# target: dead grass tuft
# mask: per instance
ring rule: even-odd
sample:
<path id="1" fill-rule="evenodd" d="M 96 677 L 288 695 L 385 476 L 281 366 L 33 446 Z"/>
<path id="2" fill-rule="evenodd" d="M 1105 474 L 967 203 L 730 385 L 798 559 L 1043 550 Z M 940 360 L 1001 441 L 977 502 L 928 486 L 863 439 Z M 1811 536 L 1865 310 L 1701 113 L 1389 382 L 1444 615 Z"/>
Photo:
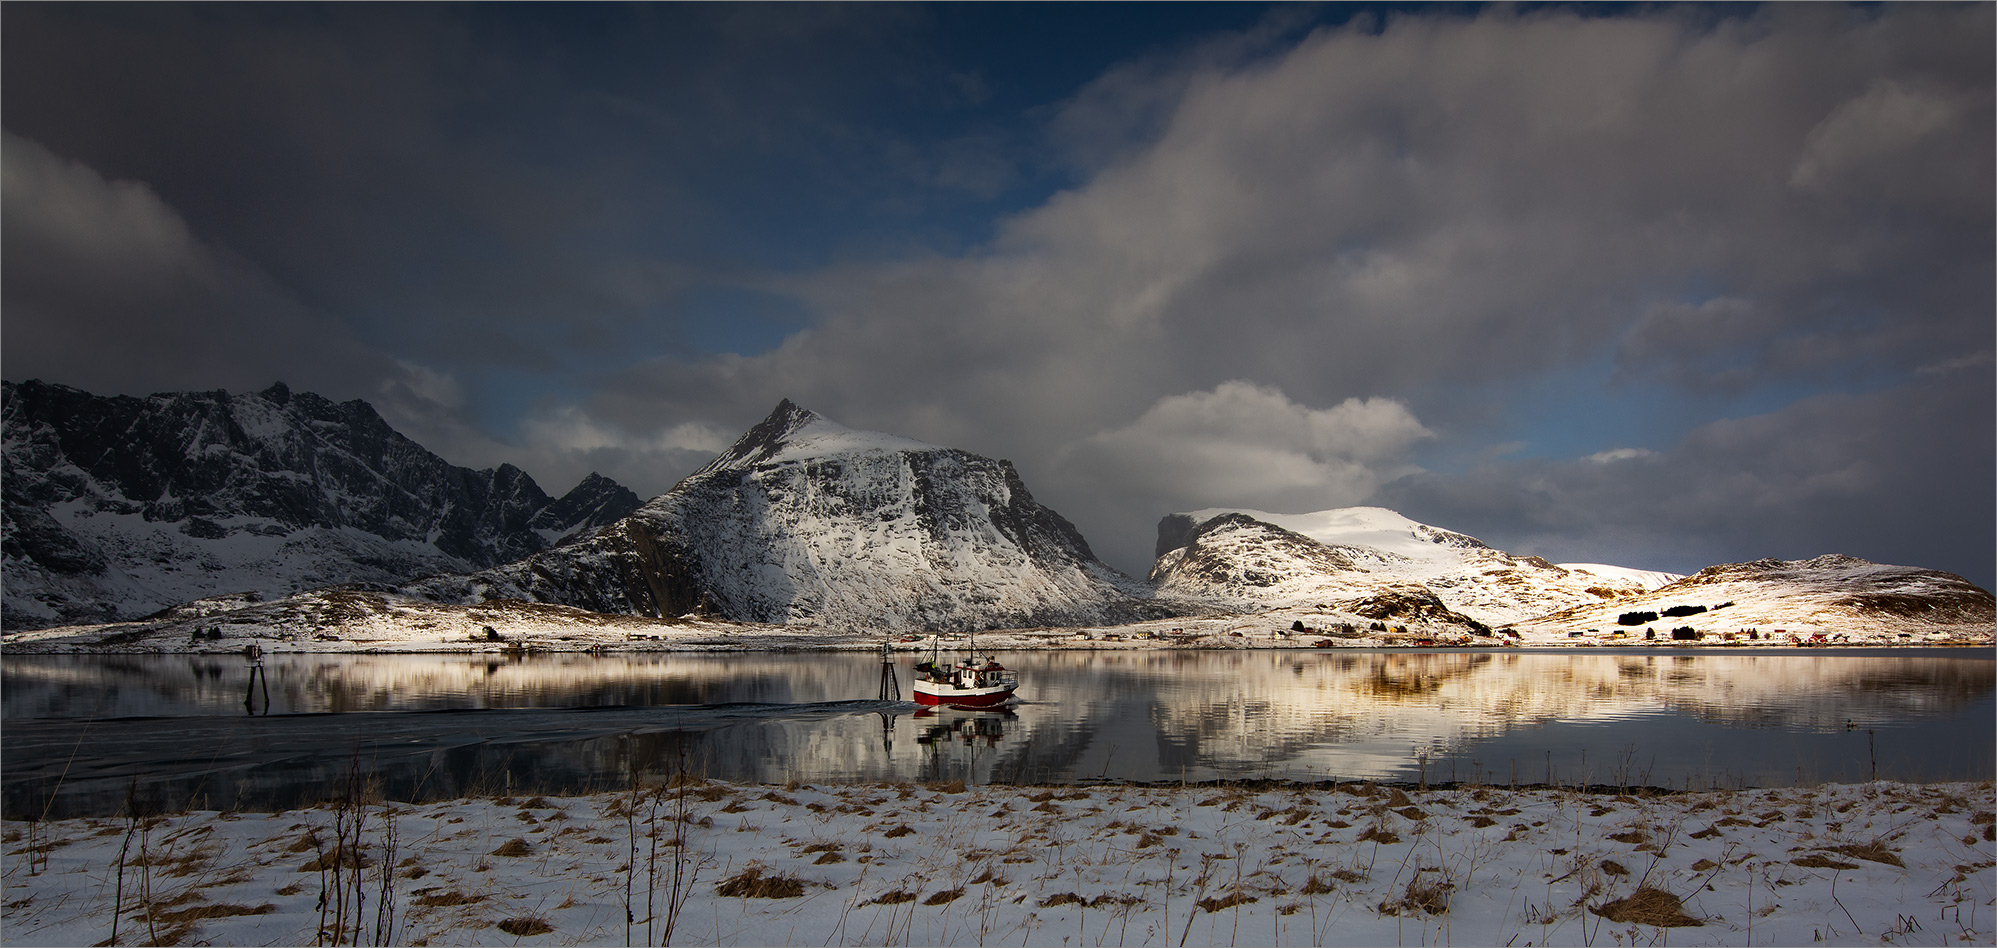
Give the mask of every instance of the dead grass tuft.
<path id="1" fill-rule="evenodd" d="M 516 838 L 511 840 L 492 851 L 489 855 L 508 857 L 522 857 L 530 854 L 531 848 L 523 838 Z"/>
<path id="2" fill-rule="evenodd" d="M 922 904 L 926 906 L 934 906 L 946 904 L 964 896 L 965 890 L 960 887 L 951 889 L 938 891 L 923 899 Z"/>
<path id="3" fill-rule="evenodd" d="M 340 848 L 320 854 L 317 858 L 302 865 L 299 871 L 306 872 L 317 872 L 331 869 L 336 865 L 342 865 L 351 868 L 355 866 L 368 867 L 373 864 L 364 851 Z"/>
<path id="4" fill-rule="evenodd" d="M 869 904 L 897 905 L 913 901 L 918 897 L 914 892 L 902 890 L 896 890 L 885 894 L 873 900 Z"/>
<path id="5" fill-rule="evenodd" d="M 193 906 L 185 909 L 155 913 L 154 920 L 172 924 L 214 918 L 263 915 L 273 913 L 276 909 L 275 904 L 266 903 L 253 907 L 230 903 L 217 903 Z"/>
<path id="6" fill-rule="evenodd" d="M 487 896 L 468 894 L 454 891 L 442 893 L 431 891 L 419 895 L 413 900 L 415 905 L 425 907 L 445 907 L 469 904 L 483 901 Z"/>
<path id="7" fill-rule="evenodd" d="M 1088 901 L 1078 894 L 1073 892 L 1065 892 L 1052 895 L 1042 900 L 1039 904 L 1041 908 L 1046 908 L 1069 904 L 1086 905 Z"/>
<path id="8" fill-rule="evenodd" d="M 1259 899 L 1238 889 L 1222 897 L 1203 899 L 1196 902 L 1197 906 L 1209 914 L 1239 905 L 1254 903 Z"/>
<path id="9" fill-rule="evenodd" d="M 914 830 L 905 824 L 901 824 L 884 832 L 883 836 L 890 839 L 904 837 L 912 834 Z"/>
<path id="10" fill-rule="evenodd" d="M 1299 891 L 1305 895 L 1325 894 L 1334 891 L 1334 887 L 1328 882 L 1313 874 L 1307 880 Z"/>
<path id="11" fill-rule="evenodd" d="M 1382 829 L 1378 827 L 1369 827 L 1356 836 L 1356 841 L 1373 840 L 1386 845 L 1397 844 L 1400 840 L 1399 836 L 1390 830 Z"/>
<path id="12" fill-rule="evenodd" d="M 717 893 L 724 897 L 751 898 L 794 898 L 802 895 L 804 890 L 802 882 L 793 876 L 781 875 L 765 877 L 759 867 L 751 867 L 717 885 Z"/>
<path id="13" fill-rule="evenodd" d="M 1589 909 L 1591 913 L 1617 923 L 1645 924 L 1660 927 L 1678 927 L 1703 926 L 1703 921 L 1685 914 L 1682 903 L 1678 897 L 1662 890 L 1646 886 L 1638 889 L 1630 895 Z"/>
<path id="14" fill-rule="evenodd" d="M 1897 854 L 1877 840 L 1862 844 L 1850 844 L 1833 847 L 1829 847 L 1830 851 L 1865 860 L 1903 868 L 1905 864 Z"/>
<path id="15" fill-rule="evenodd" d="M 495 927 L 518 938 L 549 933 L 555 930 L 546 918 L 531 915 L 511 918 L 498 922 Z"/>
<path id="16" fill-rule="evenodd" d="M 1614 860 L 1604 859 L 1600 864 L 1602 871 L 1608 875 L 1617 876 L 1625 876 L 1631 874 L 1628 869 Z"/>
<path id="17" fill-rule="evenodd" d="M 1406 886 L 1402 898 L 1381 903 L 1378 910 L 1384 915 L 1394 916 L 1423 914 L 1442 915 L 1448 911 L 1449 894 L 1455 886 L 1445 881 L 1425 879 L 1419 872 Z"/>

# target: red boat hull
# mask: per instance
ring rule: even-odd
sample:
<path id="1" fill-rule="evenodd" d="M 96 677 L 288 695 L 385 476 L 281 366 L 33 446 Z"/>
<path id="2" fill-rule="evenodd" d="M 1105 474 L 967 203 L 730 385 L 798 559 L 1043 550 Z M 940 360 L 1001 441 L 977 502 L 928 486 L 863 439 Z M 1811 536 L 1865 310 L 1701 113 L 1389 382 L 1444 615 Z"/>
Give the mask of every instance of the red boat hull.
<path id="1" fill-rule="evenodd" d="M 927 691 L 919 686 L 913 689 L 913 698 L 916 703 L 924 705 L 979 708 L 998 707 L 1014 699 L 1014 689 L 966 691 L 951 689 L 934 692 Z"/>

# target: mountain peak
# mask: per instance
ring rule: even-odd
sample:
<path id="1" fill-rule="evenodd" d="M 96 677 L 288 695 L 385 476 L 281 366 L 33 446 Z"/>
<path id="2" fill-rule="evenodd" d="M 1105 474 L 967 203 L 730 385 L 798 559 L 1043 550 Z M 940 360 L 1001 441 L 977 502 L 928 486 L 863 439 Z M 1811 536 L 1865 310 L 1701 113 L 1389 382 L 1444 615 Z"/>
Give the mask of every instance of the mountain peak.
<path id="1" fill-rule="evenodd" d="M 696 475 L 725 470 L 745 469 L 765 464 L 797 461 L 835 455 L 912 451 L 921 452 L 939 450 L 933 445 L 889 434 L 848 428 L 794 403 L 786 398 L 763 420 L 750 429 L 730 447 L 698 471 Z"/>

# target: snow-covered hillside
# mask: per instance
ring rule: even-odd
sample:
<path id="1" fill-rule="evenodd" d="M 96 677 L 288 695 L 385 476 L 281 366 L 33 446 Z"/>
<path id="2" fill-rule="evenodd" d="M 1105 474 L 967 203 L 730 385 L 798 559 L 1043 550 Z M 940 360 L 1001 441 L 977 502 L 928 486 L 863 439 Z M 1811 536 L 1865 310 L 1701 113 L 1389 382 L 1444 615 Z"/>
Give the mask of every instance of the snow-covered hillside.
<path id="1" fill-rule="evenodd" d="M 438 572 L 460 572 L 516 560 L 585 528 L 611 522 L 637 507 L 640 498 L 608 479 L 593 474 L 562 498 L 552 500 L 522 471 L 509 465 L 481 471 L 455 467 L 394 431 L 362 400 L 339 403 L 277 385 L 258 393 L 199 392 L 104 398 L 68 387 L 32 381 L 4 386 L 4 625 L 11 629 L 132 618 L 196 598 L 247 591 L 265 598 L 348 582 L 400 582 Z"/>
<path id="2" fill-rule="evenodd" d="M 1308 606 L 1384 621 L 1424 620 L 1449 623 L 1503 625 L 1562 609 L 1636 595 L 1669 575 L 1606 567 L 1562 568 L 1537 557 L 1522 557 L 1496 550 L 1471 537 L 1416 522 L 1382 507 L 1353 507 L 1290 516 L 1251 510 L 1209 509 L 1167 516 L 1160 524 L 1157 558 L 1151 576 L 1160 596 L 1246 610 Z"/>
<path id="3" fill-rule="evenodd" d="M 1111 622 L 1159 614 L 1145 587 L 1100 563 L 1067 519 L 1034 501 L 1010 463 L 888 435 L 848 429 L 787 401 L 706 466 L 626 518 L 575 542 L 512 564 L 465 576 L 439 577 L 406 587 L 413 594 L 443 602 L 478 602 L 503 598 L 562 604 L 603 612 L 658 616 L 700 612 L 744 621 L 874 629 L 962 629 Z"/>
<path id="4" fill-rule="evenodd" d="M 1745 642 L 1745 629 L 1786 642 L 1788 635 L 1837 637 L 1861 634 L 1869 639 L 1884 634 L 1919 640 L 1937 636 L 1988 637 L 1997 618 L 1997 604 L 1991 593 L 1952 573 L 1876 563 L 1835 553 L 1811 559 L 1788 561 L 1771 559 L 1709 567 L 1693 575 L 1635 597 L 1559 611 L 1522 624 L 1520 628 L 1539 631 L 1595 629 L 1607 635 L 1620 628 L 1637 637 L 1648 627 L 1665 639 L 1673 629 L 1688 628 L 1702 636 L 1721 637 L 1731 633 Z M 1620 621 L 1625 614 L 1643 619 L 1625 625 Z"/>

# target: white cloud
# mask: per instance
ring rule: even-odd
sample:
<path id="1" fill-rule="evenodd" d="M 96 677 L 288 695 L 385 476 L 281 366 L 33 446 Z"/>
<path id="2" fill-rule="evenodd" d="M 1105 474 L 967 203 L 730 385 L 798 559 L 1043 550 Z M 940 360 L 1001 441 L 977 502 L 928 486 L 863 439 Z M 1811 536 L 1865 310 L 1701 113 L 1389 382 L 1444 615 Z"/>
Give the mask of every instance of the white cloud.
<path id="1" fill-rule="evenodd" d="M 1841 104 L 1810 130 L 1801 154 L 1789 180 L 1793 187 L 1816 190 L 1828 186 L 1838 175 L 1859 166 L 1884 159 L 1895 152 L 1910 148 L 1954 122 L 1962 106 L 1946 94 L 1904 85 L 1888 78 L 1874 81 L 1863 93 Z"/>
<path id="2" fill-rule="evenodd" d="M 1647 449 L 1623 447 L 1602 451 L 1586 456 L 1583 460 L 1597 464 L 1610 464 L 1616 462 L 1656 456 L 1654 452 Z"/>
<path id="3" fill-rule="evenodd" d="M 1349 399 L 1323 410 L 1296 403 L 1276 388 L 1234 379 L 1207 390 L 1164 397 L 1127 425 L 1096 433 L 1064 448 L 1053 464 L 1055 484 L 1095 495 L 1150 521 L 1170 511 L 1215 506 L 1242 506 L 1298 512 L 1357 504 L 1367 499 L 1382 482 L 1420 470 L 1406 460 L 1411 447 L 1434 436 L 1401 402 L 1386 398 Z M 1149 544 L 1150 537 L 1139 534 L 1114 538 L 1107 550 L 1127 556 L 1133 543 Z"/>

